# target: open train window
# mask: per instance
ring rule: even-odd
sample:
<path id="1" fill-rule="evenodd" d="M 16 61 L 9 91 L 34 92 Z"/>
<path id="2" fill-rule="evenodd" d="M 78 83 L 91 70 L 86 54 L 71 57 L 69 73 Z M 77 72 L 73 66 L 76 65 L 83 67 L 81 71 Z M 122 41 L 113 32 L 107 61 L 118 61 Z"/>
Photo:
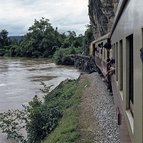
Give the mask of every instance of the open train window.
<path id="1" fill-rule="evenodd" d="M 115 58 L 115 44 L 111 47 L 113 47 L 112 50 L 112 56 L 114 60 Z"/>
<path id="2" fill-rule="evenodd" d="M 119 70 L 120 74 L 120 87 L 119 85 L 121 92 L 123 89 L 123 44 L 122 40 L 120 40 L 119 45 L 119 60 L 120 60 L 119 64 L 120 62 L 119 66 L 120 72 Z"/>
<path id="3" fill-rule="evenodd" d="M 127 80 L 127 85 L 128 83 L 127 87 L 128 92 L 127 90 L 128 95 L 129 107 L 129 108 L 133 116 L 134 109 L 133 111 L 134 97 L 134 73 L 133 60 L 134 62 L 133 55 L 133 35 L 131 35 L 126 38 L 127 42 L 127 49 L 126 56 L 127 60 L 126 58 L 127 62 L 127 77 L 128 75 Z"/>
<path id="4" fill-rule="evenodd" d="M 103 60 L 105 60 L 106 56 L 105 58 L 105 48 L 103 48 L 102 51 L 103 56 Z"/>
<path id="5" fill-rule="evenodd" d="M 115 64 L 116 68 L 115 72 L 116 76 L 116 81 L 118 81 L 118 43 L 116 43 L 115 52 Z"/>
<path id="6" fill-rule="evenodd" d="M 92 48 L 93 48 L 93 52 L 92 54 L 95 58 L 95 54 L 96 48 L 95 43 L 93 43 Z"/>

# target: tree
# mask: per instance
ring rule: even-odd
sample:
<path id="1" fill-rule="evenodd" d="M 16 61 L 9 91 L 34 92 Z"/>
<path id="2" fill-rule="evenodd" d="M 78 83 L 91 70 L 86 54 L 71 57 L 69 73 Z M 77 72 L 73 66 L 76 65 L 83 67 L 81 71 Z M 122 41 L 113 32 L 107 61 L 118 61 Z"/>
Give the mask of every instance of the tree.
<path id="1" fill-rule="evenodd" d="M 84 42 L 88 44 L 92 41 L 94 40 L 94 38 L 92 30 L 91 25 L 87 25 L 87 31 L 86 29 L 84 36 L 85 34 L 84 38 L 85 36 L 84 41 Z"/>
<path id="2" fill-rule="evenodd" d="M 75 46 L 75 44 L 77 41 L 76 33 L 73 31 L 69 31 L 66 33 L 68 33 L 65 38 L 61 47 L 62 48 L 67 48 L 71 46 Z"/>
<path id="3" fill-rule="evenodd" d="M 2 30 L 0 33 L 0 48 L 3 48 L 4 46 L 8 46 L 9 44 L 8 32 L 6 30 Z"/>
<path id="4" fill-rule="evenodd" d="M 61 34 L 58 33 L 57 28 L 55 30 L 50 24 L 48 19 L 43 18 L 39 20 L 40 21 L 35 20 L 33 25 L 30 27 L 29 28 L 29 33 L 26 34 L 24 38 L 22 42 L 21 41 L 21 46 L 24 52 L 24 56 L 37 57 L 48 57 L 54 54 L 55 50 L 56 50 L 55 47 L 57 48 L 62 45 L 61 44 L 62 41 Z"/>
<path id="5" fill-rule="evenodd" d="M 59 33 L 57 27 L 54 29 L 48 19 L 42 17 L 40 20 L 34 20 L 34 24 L 28 29 L 28 33 L 24 36 L 22 38 L 19 42 L 11 41 L 11 43 L 8 37 L 8 33 L 6 30 L 2 30 L 0 33 L 0 56 L 4 56 L 4 55 L 8 56 L 12 56 L 31 57 L 37 58 L 40 57 L 53 57 L 54 53 L 61 48 L 65 49 L 68 48 L 70 48 L 66 51 L 71 51 L 70 49 L 74 49 L 73 51 L 80 51 L 81 54 L 81 47 L 83 47 L 83 37 L 85 36 L 79 35 L 78 37 L 74 31 L 69 31 L 65 34 L 66 33 Z"/>
<path id="6" fill-rule="evenodd" d="M 92 33 L 91 25 L 87 25 L 87 30 L 85 31 L 84 38 L 84 52 L 87 56 L 89 53 L 89 47 L 90 43 L 94 40 L 93 31 Z"/>

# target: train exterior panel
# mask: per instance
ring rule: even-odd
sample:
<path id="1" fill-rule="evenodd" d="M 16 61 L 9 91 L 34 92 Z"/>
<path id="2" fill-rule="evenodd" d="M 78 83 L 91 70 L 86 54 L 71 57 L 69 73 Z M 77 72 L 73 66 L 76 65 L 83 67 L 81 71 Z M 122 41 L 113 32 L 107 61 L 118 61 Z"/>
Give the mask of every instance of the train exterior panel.
<path id="1" fill-rule="evenodd" d="M 140 55 L 140 50 L 143 46 L 143 1 L 141 0 L 123 0 L 125 1 L 120 1 L 120 7 L 118 8 L 118 12 L 110 35 L 114 51 L 115 51 L 116 71 L 117 69 L 116 76 L 116 81 L 118 85 L 118 88 L 122 94 L 123 109 L 124 109 L 129 130 L 131 138 L 133 143 L 143 143 L 143 72 L 142 63 Z"/>
<path id="2" fill-rule="evenodd" d="M 106 70 L 107 50 L 103 47 L 99 47 L 101 43 L 105 44 L 107 37 L 111 39 L 112 48 L 110 51 L 110 58 L 115 59 L 115 74 L 112 79 L 112 82 L 114 90 L 115 98 L 118 98 L 118 102 L 119 100 L 121 104 L 116 106 L 121 106 L 123 113 L 124 119 L 126 123 L 130 137 L 132 143 L 143 143 L 143 64 L 141 58 L 141 49 L 143 46 L 143 0 L 120 0 L 115 18 L 114 23 L 110 32 L 110 33 L 96 40 L 91 43 L 91 49 L 96 48 L 94 55 L 97 65 L 105 75 Z M 93 53 L 93 49 L 92 51 L 91 53 Z M 116 87 L 116 92 L 115 90 Z"/>

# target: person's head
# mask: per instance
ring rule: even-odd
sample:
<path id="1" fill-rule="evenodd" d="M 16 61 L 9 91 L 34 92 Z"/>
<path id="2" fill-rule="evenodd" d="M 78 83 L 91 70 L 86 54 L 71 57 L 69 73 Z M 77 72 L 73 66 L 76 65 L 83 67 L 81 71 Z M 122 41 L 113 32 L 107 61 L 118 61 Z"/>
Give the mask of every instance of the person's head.
<path id="1" fill-rule="evenodd" d="M 106 44 L 105 42 L 104 48 L 108 49 L 109 51 L 111 48 L 111 43 L 110 38 L 108 38 Z"/>
<path id="2" fill-rule="evenodd" d="M 107 64 L 107 69 L 110 69 L 111 65 L 109 61 Z"/>
<path id="3" fill-rule="evenodd" d="M 115 59 L 112 58 L 110 61 L 111 64 L 115 64 Z"/>
<path id="4" fill-rule="evenodd" d="M 106 61 L 108 64 L 110 61 L 109 57 Z"/>

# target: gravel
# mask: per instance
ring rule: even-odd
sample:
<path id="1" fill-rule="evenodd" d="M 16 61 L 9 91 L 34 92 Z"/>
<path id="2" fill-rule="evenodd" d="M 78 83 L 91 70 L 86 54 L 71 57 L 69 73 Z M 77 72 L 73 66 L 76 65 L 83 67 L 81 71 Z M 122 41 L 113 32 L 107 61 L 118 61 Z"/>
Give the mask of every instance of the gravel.
<path id="1" fill-rule="evenodd" d="M 109 95 L 106 84 L 102 81 L 102 79 L 98 73 L 93 73 L 88 75 L 86 74 L 82 75 L 85 79 L 85 77 L 89 79 L 87 80 L 90 80 L 90 87 L 86 87 L 85 92 L 82 98 L 82 103 L 81 107 L 82 107 L 84 113 L 83 114 L 82 118 L 88 118 L 86 119 L 87 121 L 89 120 L 88 126 L 92 126 L 92 133 L 93 131 L 92 142 L 95 143 L 120 143 L 119 134 L 119 127 L 117 123 L 117 116 L 116 109 L 114 103 L 113 96 Z M 85 115 L 87 109 L 83 109 L 84 108 L 88 108 L 88 110 L 90 117 L 88 117 Z M 82 126 L 88 131 L 88 128 L 84 126 L 84 123 Z"/>

